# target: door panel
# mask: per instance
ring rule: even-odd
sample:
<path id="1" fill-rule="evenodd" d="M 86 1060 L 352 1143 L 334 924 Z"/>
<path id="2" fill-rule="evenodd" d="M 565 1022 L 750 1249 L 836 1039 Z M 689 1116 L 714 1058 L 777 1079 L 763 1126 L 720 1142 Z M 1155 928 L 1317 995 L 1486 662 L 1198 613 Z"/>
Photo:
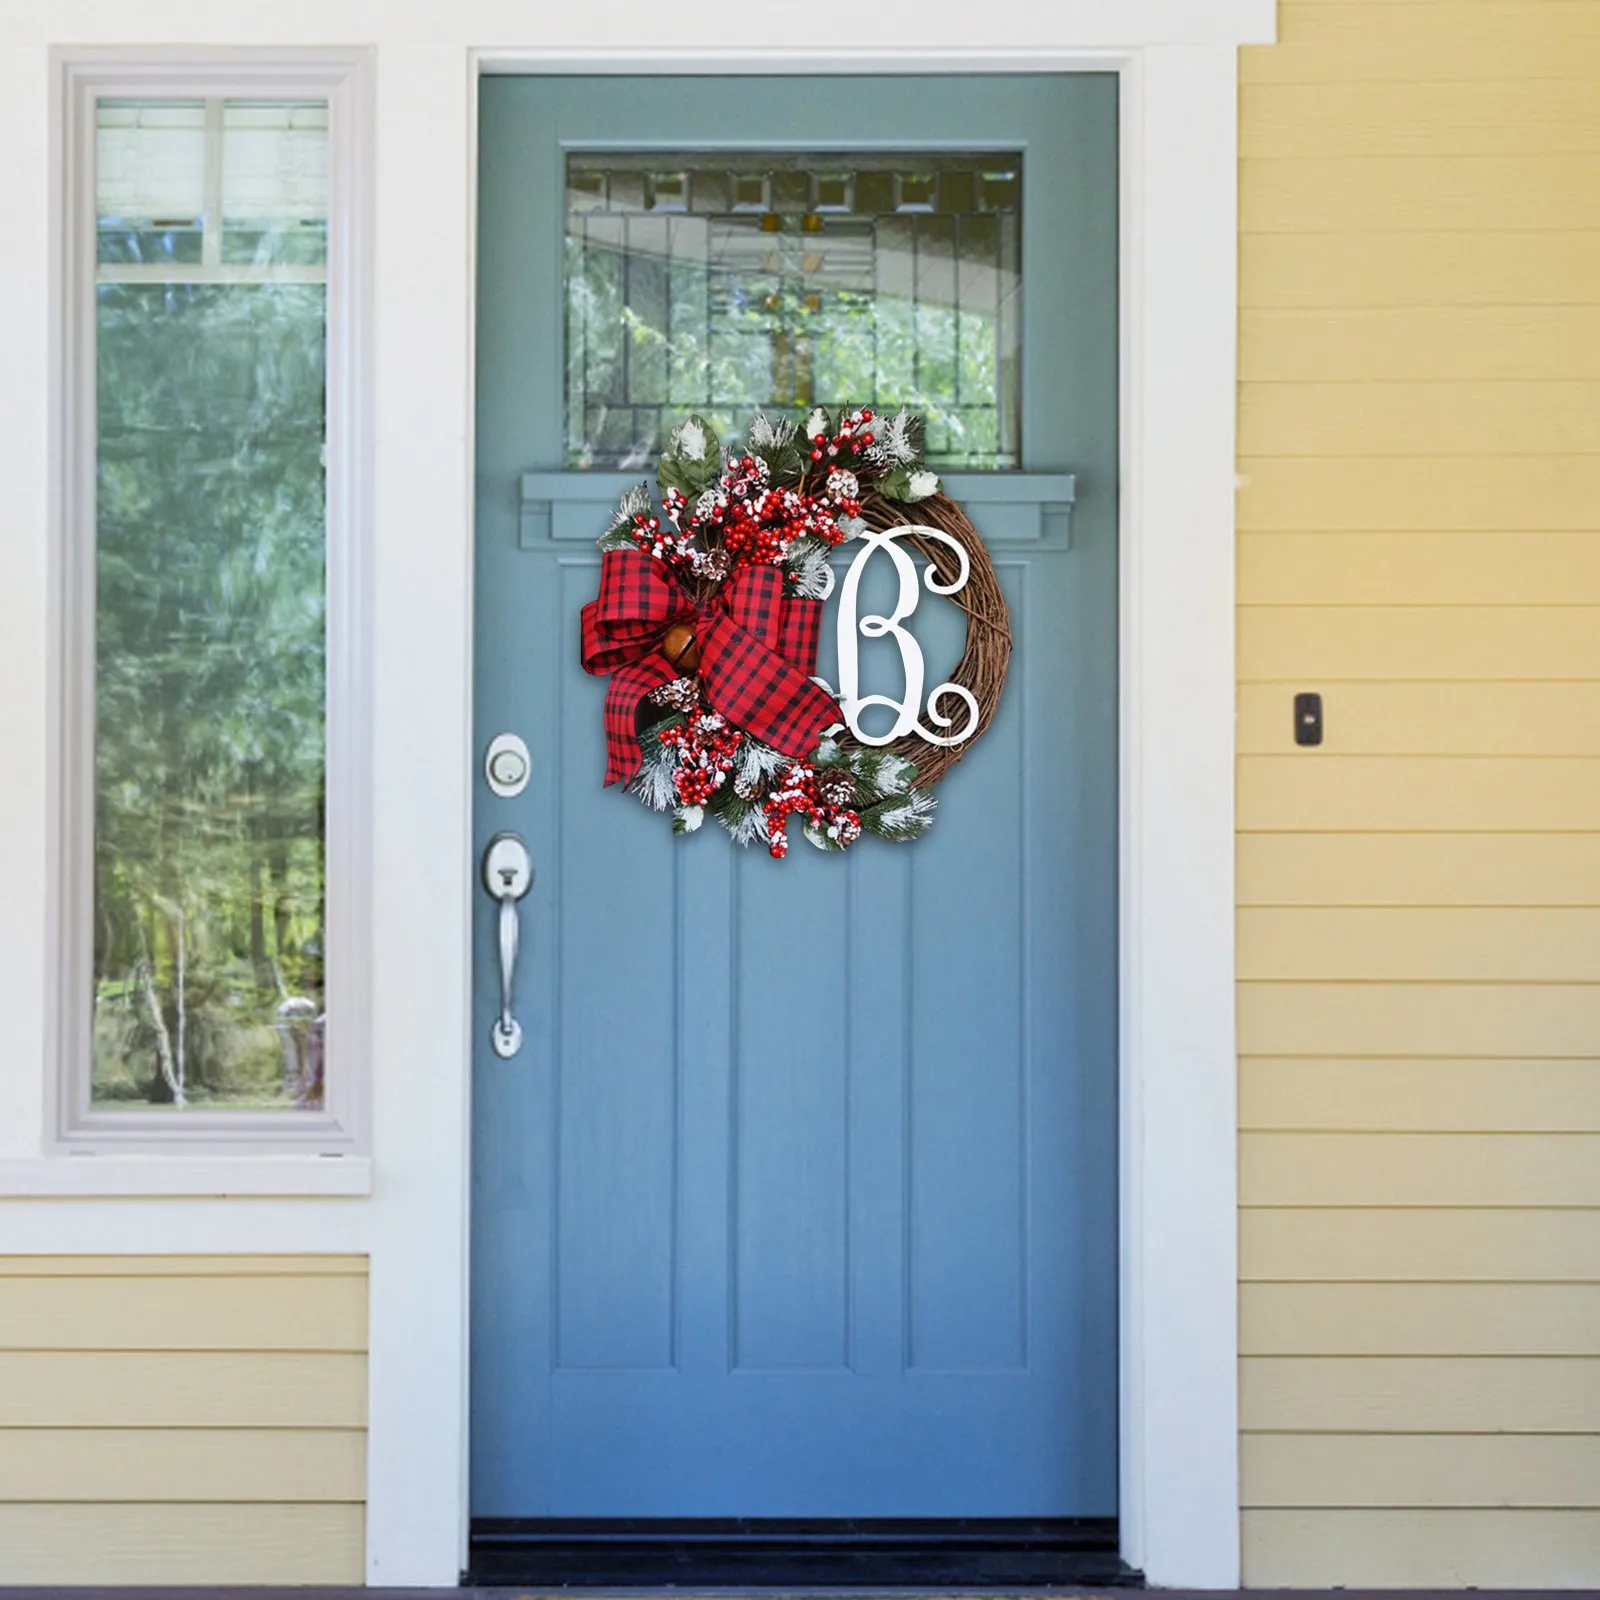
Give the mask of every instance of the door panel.
<path id="1" fill-rule="evenodd" d="M 478 790 L 478 846 L 503 827 L 526 837 L 539 875 L 522 907 L 521 1054 L 502 1062 L 486 1043 L 496 1000 L 492 906 L 481 900 L 476 951 L 472 1503 L 475 1516 L 793 1517 L 1103 1516 L 1115 1513 L 1116 609 L 1116 99 L 1111 79 L 488 79 L 483 86 L 478 452 L 477 733 L 520 732 L 533 750 L 532 782 L 516 800 Z M 942 786 L 934 830 L 910 847 L 867 840 L 839 858 L 797 846 L 785 862 L 735 848 L 715 827 L 683 839 L 629 797 L 603 791 L 602 685 L 578 669 L 577 617 L 598 582 L 597 536 L 617 493 L 649 472 L 570 471 L 564 418 L 563 195 L 568 150 L 846 149 L 1022 151 L 1021 471 L 951 476 L 993 548 L 1017 639 L 1007 694 L 991 729 Z M 927 601 L 913 624 L 934 670 L 960 652 L 957 614 Z"/>

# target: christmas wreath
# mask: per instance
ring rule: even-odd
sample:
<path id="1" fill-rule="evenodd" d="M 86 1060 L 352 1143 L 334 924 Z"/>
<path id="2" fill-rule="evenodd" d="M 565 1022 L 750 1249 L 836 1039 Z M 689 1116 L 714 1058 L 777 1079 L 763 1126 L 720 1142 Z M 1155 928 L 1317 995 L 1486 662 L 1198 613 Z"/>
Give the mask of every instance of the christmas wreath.
<path id="1" fill-rule="evenodd" d="M 627 493 L 602 539 L 600 593 L 582 612 L 582 663 L 590 673 L 610 676 L 605 703 L 606 785 L 623 781 L 649 808 L 672 813 L 675 832 L 694 832 L 710 813 L 740 845 L 763 841 L 775 858 L 786 855 L 792 825 L 821 850 L 845 850 L 866 832 L 891 841 L 912 840 L 928 830 L 936 803 L 929 790 L 992 720 L 1004 680 L 1011 639 L 1005 603 L 982 540 L 922 460 L 922 424 L 906 411 L 883 419 L 862 408 L 834 418 L 819 407 L 803 427 L 757 415 L 742 446 L 724 451 L 712 426 L 695 416 L 674 428 L 659 461 L 660 510 L 643 483 Z M 968 615 L 967 647 L 952 680 L 932 691 L 927 713 L 936 728 L 950 729 L 957 719 L 939 709 L 944 698 L 966 707 L 964 724 L 947 737 L 901 715 L 915 730 L 891 740 L 853 732 L 839 701 L 814 674 L 823 603 L 834 587 L 831 552 L 849 541 L 901 539 L 927 559 L 927 588 L 952 597 Z M 867 618 L 862 632 L 894 630 L 895 619 Z"/>

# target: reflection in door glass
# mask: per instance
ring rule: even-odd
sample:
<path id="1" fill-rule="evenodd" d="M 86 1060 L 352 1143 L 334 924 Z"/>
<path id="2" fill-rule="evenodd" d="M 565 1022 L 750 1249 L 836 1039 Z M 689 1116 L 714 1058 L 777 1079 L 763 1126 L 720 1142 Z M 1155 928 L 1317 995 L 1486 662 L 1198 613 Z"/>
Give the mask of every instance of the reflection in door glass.
<path id="1" fill-rule="evenodd" d="M 101 100 L 96 140 L 95 962 L 92 1103 L 99 1111 L 150 1107 L 318 1109 L 323 1102 L 325 671 L 325 349 L 328 199 L 327 102 L 206 101 Z"/>
<path id="2" fill-rule="evenodd" d="M 1019 380 L 1021 156 L 1018 152 L 788 155 L 712 153 L 568 154 L 566 181 L 566 465 L 631 468 L 650 460 L 677 415 L 700 411 L 726 435 L 743 426 L 755 409 L 794 413 L 815 405 L 913 409 L 927 417 L 929 458 L 942 467 L 991 470 L 1019 465 Z"/>

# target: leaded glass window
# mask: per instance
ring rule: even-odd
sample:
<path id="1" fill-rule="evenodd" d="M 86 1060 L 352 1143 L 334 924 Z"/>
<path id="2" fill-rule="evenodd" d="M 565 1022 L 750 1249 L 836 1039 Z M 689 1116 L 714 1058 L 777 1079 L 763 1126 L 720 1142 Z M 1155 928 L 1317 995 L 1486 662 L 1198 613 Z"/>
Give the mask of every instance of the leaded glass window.
<path id="1" fill-rule="evenodd" d="M 568 466 L 636 467 L 651 459 L 674 418 L 695 410 L 731 434 L 758 408 L 792 415 L 815 405 L 913 409 L 927 417 L 929 458 L 939 467 L 981 470 L 1016 468 L 1020 461 L 1021 155 L 1016 152 L 787 155 L 714 153 L 568 154 L 566 177 L 566 458 Z"/>

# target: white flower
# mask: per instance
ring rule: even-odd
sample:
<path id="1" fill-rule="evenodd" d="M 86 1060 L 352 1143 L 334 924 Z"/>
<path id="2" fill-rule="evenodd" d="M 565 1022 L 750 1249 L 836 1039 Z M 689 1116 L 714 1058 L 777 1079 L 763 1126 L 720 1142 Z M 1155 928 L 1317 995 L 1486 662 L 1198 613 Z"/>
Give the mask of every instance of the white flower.
<path id="1" fill-rule="evenodd" d="M 703 427 L 698 420 L 691 418 L 678 425 L 674 431 L 671 443 L 672 449 L 686 460 L 699 461 L 704 459 L 707 447 L 707 441 Z"/>
<path id="2" fill-rule="evenodd" d="M 827 433 L 828 423 L 828 416 L 825 409 L 817 406 L 809 415 L 805 426 L 807 436 L 814 440 L 824 437 Z"/>
<path id="3" fill-rule="evenodd" d="M 911 474 L 907 491 L 908 499 L 913 501 L 922 500 L 940 491 L 940 481 L 937 475 L 931 471 L 923 469 Z"/>

